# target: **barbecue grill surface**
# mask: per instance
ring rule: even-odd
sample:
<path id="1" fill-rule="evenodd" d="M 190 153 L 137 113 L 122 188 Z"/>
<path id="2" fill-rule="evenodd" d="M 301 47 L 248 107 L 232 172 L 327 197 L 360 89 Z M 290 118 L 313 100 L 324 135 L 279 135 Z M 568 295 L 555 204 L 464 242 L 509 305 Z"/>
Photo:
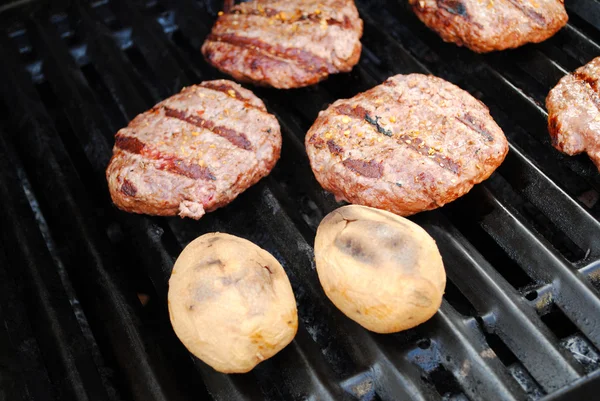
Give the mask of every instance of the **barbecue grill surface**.
<path id="1" fill-rule="evenodd" d="M 197 221 L 126 214 L 112 207 L 104 177 L 116 131 L 131 118 L 189 84 L 224 77 L 204 61 L 199 51 L 222 2 L 106 0 L 102 1 L 18 1 L 0 6 L 0 248 L 0 399 L 13 400 L 329 400 L 555 400 L 594 399 L 600 387 L 600 174 L 586 156 L 568 157 L 552 149 L 546 127 L 545 95 L 561 76 L 600 55 L 600 4 L 594 0 L 568 0 L 569 24 L 547 43 L 481 56 L 442 41 L 409 11 L 405 1 L 356 1 L 365 25 L 363 57 L 352 73 L 333 76 L 315 87 L 286 91 L 251 87 L 280 121 L 284 139 L 282 157 L 272 174 L 227 206 Z M 487 104 L 512 145 L 506 161 L 491 178 L 451 205 L 412 217 L 438 241 L 449 280 L 443 305 L 435 317 L 417 328 L 393 335 L 378 335 L 367 332 L 335 309 L 322 292 L 314 267 L 312 245 L 319 220 L 339 205 L 314 181 L 303 146 L 304 135 L 322 108 L 339 98 L 350 97 L 398 73 L 432 73 L 459 85 Z M 175 258 L 188 241 L 213 230 L 245 237 L 274 254 L 286 269 L 296 295 L 300 321 L 297 339 L 281 352 L 246 375 L 220 375 L 189 354 L 171 331 L 166 303 L 167 281 Z"/>

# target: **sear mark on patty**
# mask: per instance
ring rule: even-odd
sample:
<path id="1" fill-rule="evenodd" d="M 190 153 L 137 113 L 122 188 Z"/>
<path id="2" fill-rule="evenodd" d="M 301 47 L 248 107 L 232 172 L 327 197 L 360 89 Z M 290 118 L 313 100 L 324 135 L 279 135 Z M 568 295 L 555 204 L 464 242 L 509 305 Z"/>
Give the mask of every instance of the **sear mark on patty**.
<path id="1" fill-rule="evenodd" d="M 146 145 L 138 139 L 134 137 L 125 136 L 121 135 L 117 135 L 115 139 L 115 144 L 117 148 L 124 150 L 131 153 L 138 154 L 142 154 Z"/>
<path id="2" fill-rule="evenodd" d="M 508 0 L 512 5 L 526 16 L 537 24 L 541 26 L 546 26 L 546 20 L 543 15 L 537 12 L 526 6 L 524 6 L 524 2 L 521 0 Z"/>
<path id="3" fill-rule="evenodd" d="M 467 18 L 468 20 L 469 16 L 467 10 L 464 4 L 457 0 L 437 0 L 438 7 L 443 9 L 452 14 Z"/>
<path id="4" fill-rule="evenodd" d="M 422 155 L 432 159 L 439 166 L 457 175 L 461 171 L 460 165 L 449 157 L 441 154 L 430 146 L 426 145 L 424 140 L 420 138 L 414 138 L 407 134 L 403 134 L 398 137 L 398 143 L 408 147 L 412 150 Z"/>
<path id="5" fill-rule="evenodd" d="M 274 56 L 284 60 L 293 62 L 305 70 L 310 71 L 319 71 L 325 73 L 336 71 L 335 67 L 328 61 L 310 52 L 300 48 L 287 48 L 277 44 L 270 44 L 255 38 L 249 38 L 233 34 L 210 34 L 207 40 L 215 42 L 221 42 L 242 48 L 255 49 L 259 49 L 263 51 L 265 56 Z"/>
<path id="6" fill-rule="evenodd" d="M 577 80 L 582 81 L 588 84 L 595 91 L 593 92 L 598 92 L 598 79 L 594 77 L 590 76 L 583 71 L 578 71 L 573 73 L 573 75 Z"/>
<path id="7" fill-rule="evenodd" d="M 424 156 L 431 158 L 439 166 L 450 171 L 455 174 L 460 173 L 460 165 L 449 157 L 441 154 L 434 149 L 426 145 L 422 139 L 418 138 L 414 138 L 407 134 L 401 134 L 397 139 L 398 143 Z M 340 114 L 359 119 L 363 119 L 375 127 L 381 133 L 385 130 L 385 135 L 391 137 L 392 133 L 391 130 L 386 130 L 378 124 L 378 118 L 373 120 L 366 109 L 361 106 L 352 106 L 348 104 L 343 104 L 334 109 Z M 477 132 L 489 138 L 493 141 L 491 134 L 484 129 L 479 128 Z M 469 121 L 473 122 L 473 120 L 469 115 Z M 476 129 L 477 126 L 473 124 L 473 129 Z"/>
<path id="8" fill-rule="evenodd" d="M 393 136 L 392 130 L 388 130 L 381 126 L 379 122 L 380 117 L 377 116 L 373 117 L 370 115 L 368 111 L 361 106 L 351 106 L 348 104 L 344 104 L 335 108 L 339 114 L 340 114 L 360 119 L 364 119 L 368 123 L 375 127 L 378 132 L 385 135 L 389 137 Z"/>
<path id="9" fill-rule="evenodd" d="M 129 180 L 125 179 L 121 187 L 121 192 L 128 196 L 133 197 L 137 194 L 137 189 Z"/>
<path id="10" fill-rule="evenodd" d="M 332 140 L 328 140 L 327 143 L 328 148 L 331 153 L 337 155 L 343 154 L 344 150 L 341 146 L 337 144 Z"/>
<path id="11" fill-rule="evenodd" d="M 156 169 L 166 171 L 194 179 L 211 180 L 217 180 L 209 168 L 193 163 L 188 163 L 181 159 L 173 156 L 163 155 L 156 150 L 149 149 L 144 143 L 136 138 L 117 134 L 115 144 L 117 148 L 121 149 L 134 154 L 138 154 L 157 161 Z"/>
<path id="12" fill-rule="evenodd" d="M 232 129 L 220 126 L 216 126 L 212 121 L 201 118 L 203 117 L 192 115 L 188 115 L 183 111 L 163 106 L 166 116 L 178 119 L 201 128 L 207 129 L 227 140 L 235 146 L 245 150 L 252 150 L 252 144 L 244 133 L 240 133 Z"/>
<path id="13" fill-rule="evenodd" d="M 468 112 L 461 117 L 456 117 L 456 119 L 467 127 L 473 130 L 481 135 L 489 142 L 493 142 L 494 138 L 492 134 L 485 129 L 481 123 L 476 121 Z"/>
<path id="14" fill-rule="evenodd" d="M 377 131 L 382 134 L 383 134 L 387 136 L 392 138 L 393 134 L 391 130 L 387 130 L 380 125 L 379 122 L 380 117 L 379 116 L 375 116 L 375 118 L 371 117 L 368 113 L 366 113 L 364 119 L 370 124 L 376 127 Z"/>
<path id="15" fill-rule="evenodd" d="M 377 162 L 373 160 L 369 161 L 358 160 L 352 159 L 346 159 L 342 162 L 345 167 L 354 172 L 365 177 L 370 178 L 381 178 L 383 175 L 383 167 L 381 162 Z"/>
<path id="16" fill-rule="evenodd" d="M 226 83 L 220 82 L 209 81 L 207 82 L 202 82 L 199 86 L 215 91 L 223 93 L 229 95 L 231 98 L 236 99 L 244 103 L 244 106 L 248 108 L 252 108 L 264 113 L 266 112 L 266 109 L 257 106 L 251 103 L 237 90 L 232 86 Z"/>
<path id="17" fill-rule="evenodd" d="M 258 16 L 268 18 L 276 17 L 274 18 L 282 23 L 291 24 L 300 21 L 310 21 L 319 24 L 324 20 L 329 25 L 334 25 L 342 27 L 344 29 L 348 29 L 352 28 L 352 23 L 348 17 L 349 16 L 344 16 L 343 22 L 332 17 L 323 19 L 321 12 L 303 13 L 298 9 L 293 15 L 288 15 L 284 12 L 268 7 L 259 9 L 257 8 L 249 8 L 243 9 L 238 7 L 230 11 L 229 14 Z"/>
<path id="18" fill-rule="evenodd" d="M 572 73 L 577 82 L 584 86 L 585 90 L 598 110 L 600 111 L 600 96 L 598 93 L 598 80 L 595 78 L 588 75 L 583 71 Z"/>

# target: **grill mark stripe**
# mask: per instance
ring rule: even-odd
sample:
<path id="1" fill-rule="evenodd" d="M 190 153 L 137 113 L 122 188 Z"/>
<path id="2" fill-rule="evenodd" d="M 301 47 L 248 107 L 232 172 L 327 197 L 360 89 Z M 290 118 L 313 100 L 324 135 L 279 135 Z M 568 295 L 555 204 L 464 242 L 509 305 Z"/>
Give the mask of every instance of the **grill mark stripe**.
<path id="1" fill-rule="evenodd" d="M 262 11 L 258 9 L 247 9 L 245 10 L 237 8 L 226 14 L 246 15 L 257 16 L 267 18 L 271 18 L 281 14 L 281 11 L 271 8 L 266 8 Z M 321 23 L 321 18 L 319 18 L 319 14 L 313 13 L 304 15 L 302 14 L 296 14 L 284 19 L 278 19 L 282 22 L 288 24 L 292 24 L 299 21 L 310 21 L 316 24 L 316 25 Z M 343 21 L 330 17 L 326 19 L 327 24 L 330 25 L 340 26 L 344 29 L 349 29 L 353 27 L 348 16 L 345 15 Z"/>
<path id="2" fill-rule="evenodd" d="M 600 96 L 598 93 L 598 79 L 588 75 L 585 72 L 582 71 L 573 73 L 574 78 L 584 87 L 597 109 L 600 111 Z"/>
<path id="3" fill-rule="evenodd" d="M 203 129 L 207 129 L 216 134 L 226 139 L 235 146 L 248 151 L 252 150 L 252 145 L 245 134 L 236 131 L 222 126 L 217 126 L 211 121 L 195 115 L 188 115 L 183 111 L 163 106 L 162 107 L 167 117 L 171 117 L 188 123 Z"/>
<path id="4" fill-rule="evenodd" d="M 364 176 L 368 178 L 381 178 L 383 174 L 383 167 L 381 163 L 373 160 L 369 161 L 360 160 L 352 159 L 346 159 L 342 161 L 343 165 L 350 170 L 360 175 Z"/>
<path id="5" fill-rule="evenodd" d="M 228 84 L 222 83 L 217 84 L 212 82 L 202 82 L 199 86 L 203 88 L 227 94 L 233 99 L 235 99 L 244 103 L 245 107 L 256 109 L 266 115 L 266 109 L 260 107 L 253 104 L 238 91 L 234 88 Z M 235 94 L 232 97 L 231 93 Z"/>
<path id="6" fill-rule="evenodd" d="M 426 145 L 424 141 L 420 138 L 414 138 L 407 134 L 401 134 L 400 136 L 391 136 L 397 143 L 406 147 L 434 161 L 438 166 L 458 175 L 461 169 L 460 165 L 450 158 L 437 152 L 432 148 Z M 335 107 L 335 110 L 339 113 L 354 118 L 367 121 L 365 120 L 367 115 L 370 115 L 368 111 L 361 106 L 353 107 L 347 104 Z M 375 128 L 379 132 L 378 128 L 369 122 L 369 124 Z"/>
<path id="7" fill-rule="evenodd" d="M 342 154 L 344 150 L 343 148 L 332 140 L 328 140 L 327 143 L 328 148 L 330 152 L 331 153 L 337 155 Z"/>
<path id="8" fill-rule="evenodd" d="M 136 138 L 117 134 L 115 144 L 116 147 L 133 154 L 137 154 L 159 162 L 156 168 L 160 170 L 166 171 L 194 179 L 211 180 L 217 180 L 208 167 L 201 166 L 193 163 L 188 163 L 181 159 L 173 156 L 164 155 L 157 150 L 151 148 L 141 141 Z"/>
<path id="9" fill-rule="evenodd" d="M 264 42 L 258 39 L 239 36 L 235 34 L 209 34 L 207 41 L 227 43 L 237 47 L 253 49 L 260 49 L 284 60 L 290 62 L 294 62 L 306 70 L 311 71 L 316 71 L 324 73 L 331 73 L 335 72 L 334 66 L 326 60 L 308 51 L 297 48 L 286 48 L 280 45 L 275 45 Z"/>
<path id="10" fill-rule="evenodd" d="M 485 138 L 489 142 L 493 142 L 494 138 L 492 134 L 484 128 L 481 124 L 477 124 L 476 120 L 469 114 L 467 113 L 460 117 L 456 117 L 454 118 L 465 126 L 476 132 Z"/>
<path id="11" fill-rule="evenodd" d="M 534 21 L 539 25 L 546 25 L 546 21 L 543 15 L 526 7 L 525 8 L 520 0 L 508 0 L 510 4 L 521 12 L 530 19 Z"/>
<path id="12" fill-rule="evenodd" d="M 436 0 L 436 3 L 439 9 L 442 9 L 451 14 L 459 16 L 468 21 L 472 24 L 483 30 L 483 25 L 477 22 L 472 20 L 471 15 L 469 15 L 465 6 L 461 1 L 457 0 Z M 417 2 L 415 6 L 422 10 L 423 10 L 418 2 Z"/>
<path id="13" fill-rule="evenodd" d="M 137 188 L 128 180 L 126 179 L 125 178 L 121 187 L 121 192 L 128 196 L 133 197 L 137 194 Z"/>

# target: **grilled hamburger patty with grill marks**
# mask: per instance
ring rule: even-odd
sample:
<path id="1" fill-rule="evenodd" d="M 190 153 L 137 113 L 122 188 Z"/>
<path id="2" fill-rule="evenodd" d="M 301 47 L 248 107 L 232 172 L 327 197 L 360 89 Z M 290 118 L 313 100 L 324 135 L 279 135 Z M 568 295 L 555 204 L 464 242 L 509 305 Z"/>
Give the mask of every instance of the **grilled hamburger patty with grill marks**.
<path id="1" fill-rule="evenodd" d="M 256 0 L 239 4 L 220 16 L 202 47 L 202 53 L 211 64 L 240 81 L 246 81 L 278 88 L 295 88 L 314 84 L 326 78 L 329 74 L 350 71 L 359 59 L 361 51 L 362 21 L 352 0 Z"/>
<path id="2" fill-rule="evenodd" d="M 350 99 L 337 101 L 320 114 L 306 136 L 305 143 L 312 169 L 321 185 L 337 197 L 353 203 L 380 208 L 402 215 L 408 215 L 439 207 L 467 193 L 474 185 L 488 178 L 504 159 L 509 147 L 502 131 L 492 118 L 486 106 L 462 89 L 437 77 L 418 74 L 392 76 L 384 83 Z"/>
<path id="3" fill-rule="evenodd" d="M 225 80 L 215 80 L 185 88 L 179 93 L 159 103 L 150 110 L 139 115 L 116 134 L 113 155 L 106 172 L 110 193 L 114 203 L 125 211 L 155 215 L 177 215 L 199 219 L 207 212 L 226 205 L 241 193 L 269 173 L 279 158 L 282 140 L 277 119 L 267 111 L 262 101 L 248 90 L 233 82 Z"/>
<path id="4" fill-rule="evenodd" d="M 544 41 L 552 36 L 567 23 L 568 18 L 564 5 L 564 0 L 408 0 L 417 16 L 430 28 L 438 33 L 444 41 L 466 46 L 472 50 L 481 53 L 518 47 L 530 42 L 537 43 Z"/>
<path id="5" fill-rule="evenodd" d="M 548 126 L 553 146 L 559 150 L 569 155 L 576 155 L 585 151 L 600 171 L 600 93 L 599 89 L 600 71 L 600 56 L 564 77 L 560 81 L 549 93 L 546 100 L 549 121 Z"/>

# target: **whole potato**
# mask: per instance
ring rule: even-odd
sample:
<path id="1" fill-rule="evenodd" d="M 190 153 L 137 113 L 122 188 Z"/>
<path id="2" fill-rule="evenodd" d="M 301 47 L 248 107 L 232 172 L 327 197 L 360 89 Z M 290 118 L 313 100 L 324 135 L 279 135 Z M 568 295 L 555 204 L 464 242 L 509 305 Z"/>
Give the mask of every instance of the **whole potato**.
<path id="1" fill-rule="evenodd" d="M 315 257 L 319 279 L 328 298 L 347 316 L 369 330 L 380 333 L 398 332 L 419 325 L 433 316 L 441 304 L 446 281 L 446 276 L 441 257 L 435 242 L 421 227 L 406 219 L 386 211 L 364 206 L 350 205 L 339 208 L 327 215 L 319 225 L 315 241 Z"/>
<path id="2" fill-rule="evenodd" d="M 249 371 L 262 361 L 274 355 L 291 342 L 296 334 L 298 322 L 295 298 L 287 276 L 283 268 L 273 256 L 250 241 L 223 233 L 210 233 L 197 238 L 186 247 L 176 261 L 169 283 L 168 299 L 171 322 L 177 335 L 188 350 L 216 370 L 225 373 L 243 373 Z"/>

